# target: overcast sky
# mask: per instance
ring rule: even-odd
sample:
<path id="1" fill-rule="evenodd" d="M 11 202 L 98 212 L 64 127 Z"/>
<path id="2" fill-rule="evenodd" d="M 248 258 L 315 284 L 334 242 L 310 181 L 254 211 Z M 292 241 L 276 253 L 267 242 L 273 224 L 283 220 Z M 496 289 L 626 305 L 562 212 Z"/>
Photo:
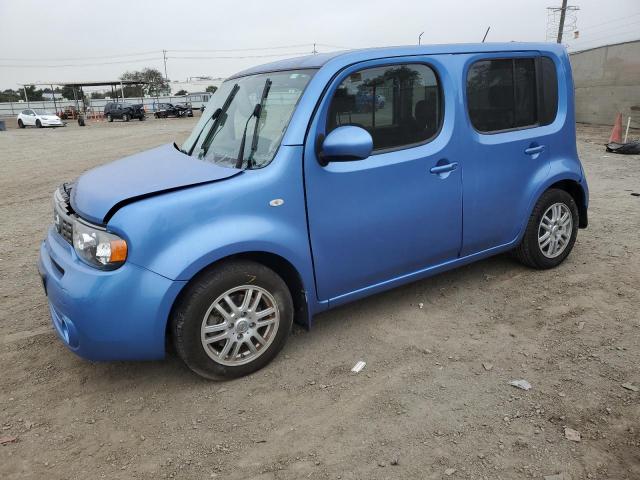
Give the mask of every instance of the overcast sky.
<path id="1" fill-rule="evenodd" d="M 168 50 L 167 74 L 171 80 L 184 80 L 190 76 L 204 75 L 225 77 L 246 67 L 310 51 L 315 41 L 319 51 L 335 50 L 324 45 L 353 48 L 417 43 L 418 34 L 423 31 L 422 43 L 479 42 L 489 24 L 492 28 L 486 41 L 544 41 L 547 22 L 547 6 L 562 2 L 558 0 L 330 0 L 308 2 L 301 0 L 238 0 L 234 1 L 158 0 L 149 1 L 119 0 L 67 0 L 60 2 L 29 0 L 0 0 L 0 88 L 16 88 L 17 82 L 54 81 L 109 80 L 118 78 L 123 71 L 146 67 L 163 68 L 162 49 Z M 569 3 L 581 7 L 576 17 L 580 36 L 576 41 L 569 35 L 569 48 L 575 50 L 640 38 L 640 0 L 576 0 Z M 188 59 L 195 56 L 253 58 L 224 58 Z"/>

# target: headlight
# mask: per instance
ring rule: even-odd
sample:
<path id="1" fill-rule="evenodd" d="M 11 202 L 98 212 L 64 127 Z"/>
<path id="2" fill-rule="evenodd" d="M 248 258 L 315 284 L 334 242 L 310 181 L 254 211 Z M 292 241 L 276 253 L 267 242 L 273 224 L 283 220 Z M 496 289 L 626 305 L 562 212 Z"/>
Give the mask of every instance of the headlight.
<path id="1" fill-rule="evenodd" d="M 93 228 L 77 220 L 73 226 L 73 245 L 76 252 L 83 261 L 92 266 L 106 270 L 112 270 L 117 268 L 123 264 L 127 256 L 127 245 L 125 241 L 118 236 L 96 228 Z"/>

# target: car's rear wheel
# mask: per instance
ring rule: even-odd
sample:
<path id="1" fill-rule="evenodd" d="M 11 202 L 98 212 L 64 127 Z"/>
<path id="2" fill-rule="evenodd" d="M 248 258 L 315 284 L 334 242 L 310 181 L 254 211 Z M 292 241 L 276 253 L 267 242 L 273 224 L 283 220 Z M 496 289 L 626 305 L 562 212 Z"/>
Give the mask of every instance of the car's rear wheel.
<path id="1" fill-rule="evenodd" d="M 171 320 L 171 327 L 174 345 L 179 356 L 193 371 L 206 378 L 237 377 L 251 373 L 267 365 L 283 347 L 290 332 L 293 321 L 293 302 L 287 286 L 280 276 L 262 264 L 249 261 L 234 261 L 221 264 L 202 274 L 189 285 L 174 308 Z"/>
<path id="2" fill-rule="evenodd" d="M 527 266 L 539 269 L 547 269 L 555 267 L 564 261 L 571 251 L 576 241 L 579 219 L 579 214 L 577 206 L 572 196 L 564 190 L 550 189 L 544 192 L 536 204 L 531 215 L 524 235 L 520 243 L 514 251 L 516 258 Z"/>
<path id="3" fill-rule="evenodd" d="M 107 114 L 107 116 L 106 117 L 108 122 L 113 122 L 113 118 L 111 114 Z"/>
<path id="4" fill-rule="evenodd" d="M 19 128 L 25 128 L 25 126 L 22 120 L 20 119 L 18 119 L 18 124 Z"/>
<path id="5" fill-rule="evenodd" d="M 40 119 L 36 120 L 36 127 L 38 128 L 42 128 L 42 124 L 40 120 L 38 120 Z"/>

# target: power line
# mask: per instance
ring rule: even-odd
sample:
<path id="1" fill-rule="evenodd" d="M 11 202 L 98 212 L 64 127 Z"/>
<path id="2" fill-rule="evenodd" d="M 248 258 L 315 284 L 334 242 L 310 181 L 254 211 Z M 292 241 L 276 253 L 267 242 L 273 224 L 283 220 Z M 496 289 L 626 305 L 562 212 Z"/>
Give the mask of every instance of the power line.
<path id="1" fill-rule="evenodd" d="M 158 61 L 161 59 L 158 57 L 151 57 L 145 58 L 110 62 L 92 63 L 68 64 L 0 64 L 0 67 L 23 68 L 55 68 L 78 67 L 95 66 L 119 64 L 128 64 L 145 62 L 154 61 Z"/>
<path id="2" fill-rule="evenodd" d="M 640 15 L 640 12 L 634 14 L 628 15 L 626 16 L 608 20 L 609 21 L 600 22 L 597 24 L 588 25 L 584 27 L 579 27 L 580 30 L 601 28 L 602 26 L 617 22 L 627 20 Z"/>
<path id="3" fill-rule="evenodd" d="M 23 58 L 15 58 L 17 57 L 10 58 L 6 57 L 4 58 L 0 58 L 0 61 L 63 61 L 90 60 L 104 59 L 121 58 L 140 56 L 154 54 L 158 52 L 157 50 L 155 51 L 150 51 L 134 53 L 129 53 L 114 55 L 100 56 L 84 57 L 62 58 L 31 58 L 27 60 Z"/>

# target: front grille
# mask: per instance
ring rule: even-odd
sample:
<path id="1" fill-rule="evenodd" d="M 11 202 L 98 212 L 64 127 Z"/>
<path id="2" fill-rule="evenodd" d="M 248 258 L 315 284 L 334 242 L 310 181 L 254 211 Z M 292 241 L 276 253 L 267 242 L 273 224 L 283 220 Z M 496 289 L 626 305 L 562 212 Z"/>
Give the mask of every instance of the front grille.
<path id="1" fill-rule="evenodd" d="M 56 230 L 69 244 L 73 244 L 73 222 L 71 216 L 73 212 L 69 202 L 69 187 L 65 184 L 59 188 L 54 195 L 54 223 Z"/>

